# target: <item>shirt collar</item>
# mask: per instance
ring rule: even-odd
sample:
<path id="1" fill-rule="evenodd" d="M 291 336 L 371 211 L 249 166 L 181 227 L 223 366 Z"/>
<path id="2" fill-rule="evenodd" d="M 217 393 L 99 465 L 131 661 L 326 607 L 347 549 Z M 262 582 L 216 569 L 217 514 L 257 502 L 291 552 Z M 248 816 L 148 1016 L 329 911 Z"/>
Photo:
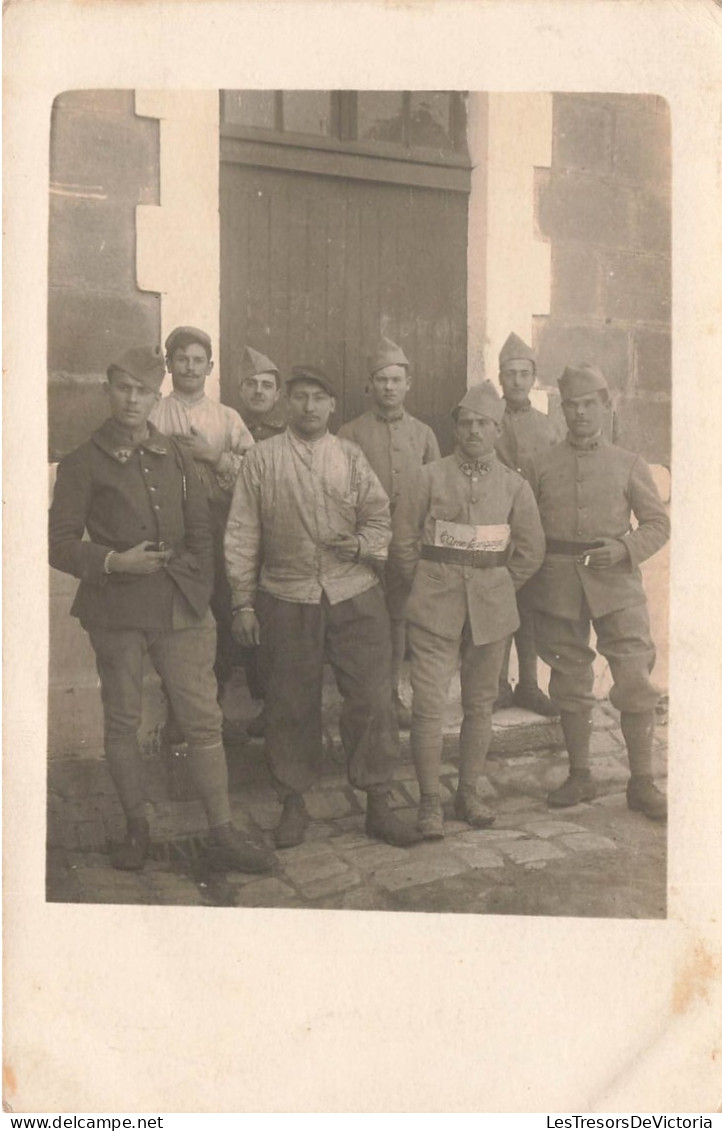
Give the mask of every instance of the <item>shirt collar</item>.
<path id="1" fill-rule="evenodd" d="M 290 427 L 288 427 L 285 434 L 289 439 L 292 445 L 303 451 L 311 453 L 318 449 L 323 443 L 329 439 L 331 435 L 327 430 L 323 435 L 314 440 L 306 440 L 296 435 Z"/>
<path id="2" fill-rule="evenodd" d="M 505 412 L 509 414 L 514 415 L 529 412 L 532 407 L 531 403 L 528 399 L 524 404 L 517 406 L 513 405 L 507 401 L 505 405 Z"/>
<path id="3" fill-rule="evenodd" d="M 194 407 L 206 400 L 206 395 L 204 391 L 199 394 L 190 397 L 180 394 L 174 389 L 170 392 L 169 397 L 177 401 L 186 408 Z"/>

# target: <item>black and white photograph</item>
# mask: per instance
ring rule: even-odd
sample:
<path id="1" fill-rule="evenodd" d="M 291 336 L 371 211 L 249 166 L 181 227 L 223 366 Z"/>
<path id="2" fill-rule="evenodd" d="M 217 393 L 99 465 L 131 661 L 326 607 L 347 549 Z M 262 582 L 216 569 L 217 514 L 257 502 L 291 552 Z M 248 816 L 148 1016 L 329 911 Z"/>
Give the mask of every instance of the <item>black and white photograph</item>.
<path id="1" fill-rule="evenodd" d="M 104 0 L 34 0 L 5 10 L 3 718 L 5 1112 L 262 1113 L 702 1113 L 719 1106 L 722 837 L 719 511 L 720 194 L 722 190 L 722 11 L 713 0 L 407 0 L 163 1 L 120 5 Z"/>
<path id="2" fill-rule="evenodd" d="M 48 336 L 51 594 L 47 898 L 65 901 L 649 918 L 665 916 L 668 545 L 671 489 L 671 127 L 668 103 L 654 94 L 502 94 L 462 91 L 223 90 L 206 92 L 65 91 L 54 101 L 51 128 Z"/>

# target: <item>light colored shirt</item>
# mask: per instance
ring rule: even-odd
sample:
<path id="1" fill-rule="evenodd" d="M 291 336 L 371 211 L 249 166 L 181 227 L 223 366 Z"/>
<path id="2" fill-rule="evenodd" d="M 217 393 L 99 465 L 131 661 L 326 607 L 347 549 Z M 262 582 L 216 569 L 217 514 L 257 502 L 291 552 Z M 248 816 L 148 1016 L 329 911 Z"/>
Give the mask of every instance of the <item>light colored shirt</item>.
<path id="1" fill-rule="evenodd" d="M 389 497 L 392 515 L 400 499 L 410 488 L 420 467 L 441 457 L 435 434 L 429 426 L 404 411 L 392 418 L 386 418 L 373 411 L 369 411 L 342 426 L 338 433 L 339 437 L 353 441 L 359 445 Z"/>
<path id="2" fill-rule="evenodd" d="M 246 456 L 235 486 L 225 537 L 226 568 L 231 587 L 233 606 L 253 607 L 257 587 L 281 599 L 297 603 L 319 604 L 324 593 L 332 605 L 368 590 L 379 581 L 373 563 L 385 562 L 391 535 L 388 497 L 358 446 L 327 433 L 315 442 L 305 442 L 289 431 L 259 443 Z M 359 551 L 357 561 L 343 561 L 328 543 L 347 533 L 358 537 Z"/>
<path id="3" fill-rule="evenodd" d="M 157 404 L 151 412 L 150 419 L 161 432 L 167 435 L 189 435 L 193 429 L 211 448 L 217 462 L 212 464 L 196 460 L 196 467 L 208 498 L 218 498 L 231 492 L 239 472 L 244 455 L 254 444 L 253 438 L 239 414 L 233 409 L 209 398 L 204 394 L 191 400 L 183 397 L 173 391 Z"/>

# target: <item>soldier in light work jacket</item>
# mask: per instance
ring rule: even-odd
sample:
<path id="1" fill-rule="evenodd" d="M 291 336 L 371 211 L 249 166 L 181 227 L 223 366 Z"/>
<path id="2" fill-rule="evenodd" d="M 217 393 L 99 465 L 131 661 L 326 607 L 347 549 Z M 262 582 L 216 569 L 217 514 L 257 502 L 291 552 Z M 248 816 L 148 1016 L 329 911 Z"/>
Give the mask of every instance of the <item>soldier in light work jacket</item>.
<path id="1" fill-rule="evenodd" d="M 653 819 L 666 819 L 666 799 L 653 783 L 651 764 L 657 690 L 649 678 L 656 659 L 639 565 L 659 550 L 669 538 L 669 519 L 645 460 L 609 442 L 602 433 L 609 397 L 606 379 L 596 367 L 585 364 L 565 369 L 559 384 L 568 437 L 536 461 L 531 477 L 546 537 L 547 551 L 543 566 L 528 587 L 535 614 L 536 639 L 541 658 L 551 667 L 550 696 L 559 709 L 570 765 L 568 780 L 548 797 L 551 806 L 567 807 L 596 796 L 589 761 L 592 723 L 594 650 L 590 646 L 590 626 L 595 629 L 597 650 L 608 662 L 614 680 L 609 700 L 619 709 L 632 774 L 627 789 L 627 805 Z M 633 530 L 630 521 L 633 514 L 638 522 Z"/>
<path id="2" fill-rule="evenodd" d="M 471 387 L 454 411 L 456 444 L 455 454 L 420 468 L 413 490 L 399 502 L 391 551 L 398 568 L 412 588 L 407 610 L 413 696 L 411 744 L 420 790 L 418 829 L 429 840 L 444 836 L 439 781 L 443 717 L 449 683 L 461 653 L 461 690 L 464 715 L 460 735 L 460 774 L 454 808 L 457 817 L 480 829 L 493 823 L 494 815 L 480 800 L 477 789 L 490 743 L 492 710 L 507 639 L 519 626 L 516 591 L 536 572 L 544 557 L 544 538 L 531 487 L 522 477 L 499 462 L 494 449 L 505 407 L 490 382 Z"/>
<path id="3" fill-rule="evenodd" d="M 428 425 L 410 415 L 403 406 L 410 389 L 409 362 L 400 346 L 383 336 L 369 360 L 370 379 L 368 388 L 374 407 L 341 427 L 337 435 L 359 444 L 389 497 L 392 519 L 400 500 L 409 489 L 418 468 L 441 457 L 435 433 Z M 412 715 L 398 692 L 401 669 L 406 649 L 405 610 L 410 589 L 390 560 L 385 573 L 385 588 L 392 633 L 392 680 L 394 699 L 399 725 L 408 729 Z"/>
<path id="4" fill-rule="evenodd" d="M 528 479 L 532 461 L 562 439 L 562 432 L 549 417 L 532 406 L 529 396 L 536 374 L 536 353 L 513 332 L 505 341 L 499 356 L 499 380 L 502 387 L 505 407 L 500 434 L 495 445 L 498 459 Z M 509 665 L 512 637 L 508 641 L 506 654 L 500 677 L 499 691 L 494 710 L 516 705 L 546 716 L 558 715 L 558 711 L 537 684 L 537 653 L 534 635 L 534 615 L 525 598 L 526 591 L 523 587 L 517 595 L 520 626 L 513 638 L 516 648 L 518 663 L 518 682 L 513 692 L 509 683 Z"/>

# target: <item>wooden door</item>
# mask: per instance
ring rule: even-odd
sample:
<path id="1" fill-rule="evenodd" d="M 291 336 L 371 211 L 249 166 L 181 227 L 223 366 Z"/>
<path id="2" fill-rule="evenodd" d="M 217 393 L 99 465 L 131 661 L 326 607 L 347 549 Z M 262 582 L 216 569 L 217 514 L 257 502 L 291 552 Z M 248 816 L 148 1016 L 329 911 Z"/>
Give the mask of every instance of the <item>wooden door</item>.
<path id="1" fill-rule="evenodd" d="M 447 189 L 326 175 L 226 161 L 221 166 L 221 297 L 222 397 L 233 405 L 239 360 L 245 343 L 271 356 L 285 376 L 292 365 L 301 362 L 320 364 L 334 379 L 340 392 L 335 426 L 365 410 L 369 403 L 364 391 L 368 374 L 366 356 L 382 332 L 402 345 L 411 362 L 412 390 L 407 403 L 410 411 L 433 425 L 447 450 L 450 436 L 448 413 L 466 389 L 466 282 L 467 194 Z"/>

